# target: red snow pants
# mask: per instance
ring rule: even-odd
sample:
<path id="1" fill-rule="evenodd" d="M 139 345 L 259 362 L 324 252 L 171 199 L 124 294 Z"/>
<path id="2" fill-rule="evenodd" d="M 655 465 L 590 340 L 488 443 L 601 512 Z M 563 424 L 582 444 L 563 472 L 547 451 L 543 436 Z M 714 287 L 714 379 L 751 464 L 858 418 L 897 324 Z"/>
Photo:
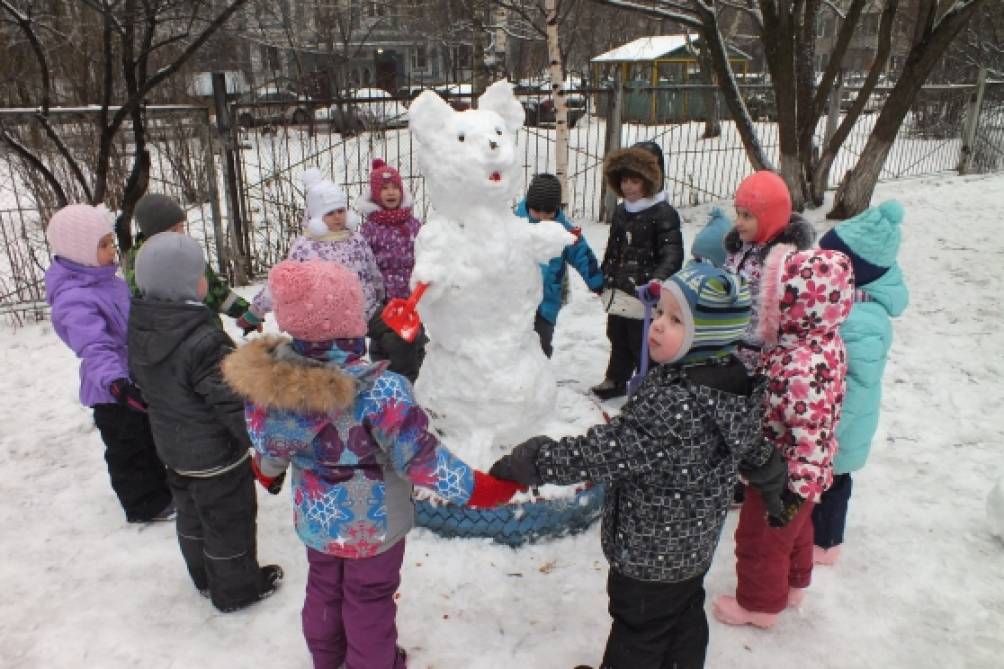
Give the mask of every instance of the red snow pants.
<path id="1" fill-rule="evenodd" d="M 739 605 L 748 610 L 773 614 L 778 613 L 786 607 L 789 587 L 804 588 L 810 584 L 813 564 L 813 526 L 811 518 L 814 502 L 804 502 L 794 519 L 785 528 L 772 528 L 766 522 L 766 508 L 759 492 L 748 486 L 735 533 L 736 549 L 736 566 L 738 581 L 736 596 Z"/>

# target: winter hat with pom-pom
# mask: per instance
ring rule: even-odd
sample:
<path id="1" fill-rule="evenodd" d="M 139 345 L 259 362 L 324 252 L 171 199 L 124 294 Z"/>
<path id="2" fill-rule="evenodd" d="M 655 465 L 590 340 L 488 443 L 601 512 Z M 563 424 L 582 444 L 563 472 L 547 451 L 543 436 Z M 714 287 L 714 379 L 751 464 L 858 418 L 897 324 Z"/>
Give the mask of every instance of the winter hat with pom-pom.
<path id="1" fill-rule="evenodd" d="M 706 259 L 712 262 L 715 266 L 720 267 L 724 265 L 726 258 L 726 253 L 724 245 L 724 238 L 731 228 L 732 223 L 720 208 L 715 207 L 710 213 L 708 222 L 695 238 L 691 248 L 691 253 L 695 258 Z"/>
<path id="2" fill-rule="evenodd" d="M 97 250 L 100 239 L 114 231 L 114 215 L 103 205 L 74 204 L 63 207 L 52 216 L 46 229 L 46 237 L 52 249 L 53 254 L 85 266 L 98 266 Z"/>
<path id="3" fill-rule="evenodd" d="M 171 232 L 164 232 L 153 236 L 141 246 L 135 260 L 135 278 L 137 286 L 145 299 L 173 302 L 193 301 L 197 302 L 201 301 L 198 292 L 200 278 L 204 276 L 206 269 L 206 261 L 201 245 L 187 235 Z"/>
<path id="4" fill-rule="evenodd" d="M 789 191 L 783 179 L 775 173 L 766 170 L 762 170 L 754 173 L 741 182 L 735 194 L 735 206 L 748 210 L 757 220 L 758 225 L 755 241 L 762 244 L 771 241 L 787 226 L 792 213 L 792 204 Z"/>
<path id="5" fill-rule="evenodd" d="M 364 315 L 362 288 L 355 273 L 334 262 L 321 260 L 299 261 L 286 260 L 275 265 L 269 273 L 268 286 L 272 298 L 274 314 L 279 327 L 296 339 L 309 342 L 329 341 L 335 339 L 364 337 L 367 331 Z"/>
<path id="6" fill-rule="evenodd" d="M 317 168 L 309 168 L 300 176 L 305 189 L 306 198 L 306 206 L 304 214 L 305 226 L 309 235 L 313 237 L 322 237 L 330 232 L 323 220 L 324 215 L 339 209 L 347 209 L 348 201 L 346 194 L 330 180 L 325 178 Z"/>
<path id="7" fill-rule="evenodd" d="M 734 352 L 743 336 L 750 319 L 751 307 L 751 296 L 746 282 L 737 276 L 710 264 L 691 260 L 678 272 L 661 283 L 662 289 L 673 295 L 680 306 L 684 322 L 685 336 L 676 357 L 668 362 L 694 362 L 704 359 L 724 356 Z"/>
<path id="8" fill-rule="evenodd" d="M 895 265 L 901 240 L 901 225 L 904 213 L 902 205 L 894 200 L 889 200 L 837 225 L 822 236 L 819 242 L 820 248 L 839 251 L 850 257 L 853 266 L 856 286 L 860 286 L 868 284 L 884 275 L 891 267 Z"/>
<path id="9" fill-rule="evenodd" d="M 375 203 L 379 203 L 381 190 L 385 184 L 390 183 L 394 184 L 404 193 L 403 181 L 398 170 L 391 166 L 386 164 L 384 160 L 377 158 L 372 162 L 372 169 L 369 180 L 371 200 Z"/>

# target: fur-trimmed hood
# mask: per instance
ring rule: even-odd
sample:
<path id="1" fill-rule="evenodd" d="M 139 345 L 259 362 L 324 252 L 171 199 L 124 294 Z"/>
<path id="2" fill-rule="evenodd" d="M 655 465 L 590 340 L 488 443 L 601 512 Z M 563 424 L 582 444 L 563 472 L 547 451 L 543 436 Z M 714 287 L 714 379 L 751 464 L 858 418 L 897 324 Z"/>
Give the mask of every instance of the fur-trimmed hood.
<path id="1" fill-rule="evenodd" d="M 662 168 L 659 164 L 657 158 L 649 151 L 639 147 L 632 147 L 613 151 L 604 160 L 604 172 L 608 185 L 620 197 L 624 197 L 620 187 L 620 183 L 625 173 L 630 173 L 640 176 L 644 183 L 644 195 L 649 198 L 662 190 Z"/>
<path id="2" fill-rule="evenodd" d="M 241 396 L 255 405 L 297 412 L 326 412 L 345 409 L 353 405 L 357 391 L 357 379 L 336 366 L 301 356 L 294 351 L 288 338 L 264 337 L 243 346 L 226 357 L 221 365 L 224 380 Z"/>
<path id="3" fill-rule="evenodd" d="M 809 222 L 797 213 L 793 213 L 787 225 L 778 236 L 766 243 L 761 257 L 765 259 L 770 248 L 778 244 L 788 244 L 794 246 L 799 250 L 809 249 L 815 241 L 816 233 Z M 733 254 L 740 250 L 744 243 L 739 236 L 737 229 L 733 226 L 726 235 L 723 243 L 726 250 L 729 254 Z"/>

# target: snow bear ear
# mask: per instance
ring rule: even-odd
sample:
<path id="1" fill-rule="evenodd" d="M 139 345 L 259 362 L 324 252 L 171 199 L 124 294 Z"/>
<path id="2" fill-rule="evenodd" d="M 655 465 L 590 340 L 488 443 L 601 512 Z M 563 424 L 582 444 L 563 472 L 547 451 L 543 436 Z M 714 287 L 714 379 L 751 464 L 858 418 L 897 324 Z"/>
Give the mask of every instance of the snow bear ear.
<path id="1" fill-rule="evenodd" d="M 424 143 L 441 130 L 444 123 L 450 114 L 455 114 L 454 110 L 435 92 L 427 90 L 421 93 L 411 104 L 408 110 L 408 119 L 409 129 L 419 141 Z"/>
<path id="2" fill-rule="evenodd" d="M 505 80 L 501 80 L 489 86 L 479 98 L 478 109 L 494 111 L 501 116 L 508 130 L 514 132 L 524 124 L 525 114 L 523 107 L 514 97 L 512 84 Z"/>

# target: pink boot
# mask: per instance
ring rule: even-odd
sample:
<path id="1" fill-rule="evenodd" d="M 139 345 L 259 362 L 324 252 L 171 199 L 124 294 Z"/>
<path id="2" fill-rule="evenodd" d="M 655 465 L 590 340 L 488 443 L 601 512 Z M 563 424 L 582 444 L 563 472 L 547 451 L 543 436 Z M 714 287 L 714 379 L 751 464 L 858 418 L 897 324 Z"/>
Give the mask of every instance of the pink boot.
<path id="1" fill-rule="evenodd" d="M 750 611 L 739 605 L 735 597 L 725 596 L 718 596 L 713 602 L 713 615 L 720 622 L 730 625 L 750 625 L 764 629 L 772 627 L 777 622 L 778 614 Z"/>
<path id="2" fill-rule="evenodd" d="M 818 546 L 813 546 L 813 562 L 816 564 L 828 566 L 833 566 L 836 562 L 841 552 L 841 544 L 828 549 L 825 549 Z"/>
<path id="3" fill-rule="evenodd" d="M 805 597 L 805 592 L 806 588 L 799 588 L 791 587 L 788 592 L 787 607 L 799 609 Z"/>

